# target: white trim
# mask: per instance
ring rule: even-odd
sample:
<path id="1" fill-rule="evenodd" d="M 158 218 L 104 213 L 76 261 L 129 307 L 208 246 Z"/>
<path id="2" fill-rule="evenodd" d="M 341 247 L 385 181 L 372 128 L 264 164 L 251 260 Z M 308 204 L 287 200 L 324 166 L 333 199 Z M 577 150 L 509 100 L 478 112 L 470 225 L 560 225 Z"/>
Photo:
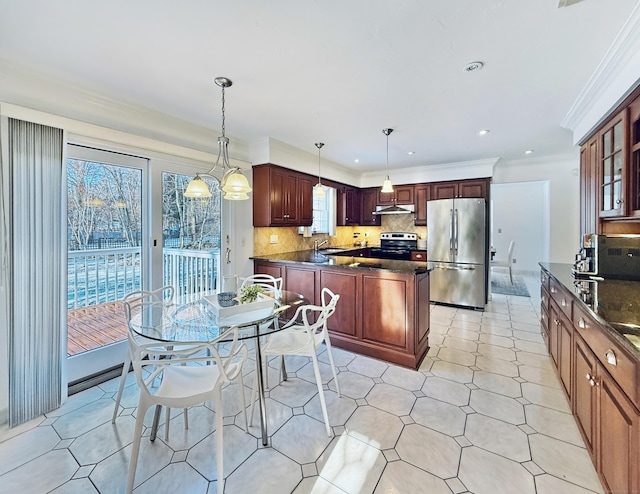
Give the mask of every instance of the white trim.
<path id="1" fill-rule="evenodd" d="M 631 91 L 640 79 L 640 1 L 638 1 L 622 28 L 591 77 L 561 122 L 561 126 L 572 130 L 574 134 L 574 144 L 578 143 L 593 131 L 606 117 Z"/>
<path id="2" fill-rule="evenodd" d="M 149 138 L 80 121 L 0 101 L 0 115 L 64 129 L 69 133 L 69 142 L 87 146 L 104 147 L 107 142 L 110 149 L 140 156 L 142 154 L 170 156 L 189 159 L 202 165 L 209 169 L 215 161 L 217 154 L 198 150 Z M 245 168 L 250 167 L 250 162 L 233 158 L 230 163 Z"/>
<path id="3" fill-rule="evenodd" d="M 395 169 L 390 172 L 392 183 L 405 184 L 454 180 L 492 177 L 494 168 L 499 158 L 486 159 L 442 164 L 428 165 L 402 169 Z M 362 175 L 361 186 L 365 187 L 380 186 L 384 175 L 383 171 L 378 171 L 374 172 L 367 172 Z"/>

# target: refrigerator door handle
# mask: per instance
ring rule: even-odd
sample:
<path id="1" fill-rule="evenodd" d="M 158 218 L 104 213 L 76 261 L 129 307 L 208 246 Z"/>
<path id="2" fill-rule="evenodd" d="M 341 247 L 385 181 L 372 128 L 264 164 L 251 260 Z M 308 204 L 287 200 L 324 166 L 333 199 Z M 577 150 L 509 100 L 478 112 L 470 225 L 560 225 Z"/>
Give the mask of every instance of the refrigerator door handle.
<path id="1" fill-rule="evenodd" d="M 450 248 L 450 252 L 451 256 L 453 256 L 454 250 L 454 237 L 455 233 L 454 226 L 454 222 L 453 209 L 450 209 L 450 243 L 449 241 Z"/>
<path id="2" fill-rule="evenodd" d="M 458 236 L 459 232 L 458 231 L 458 209 L 456 208 L 454 212 L 454 234 L 455 232 L 454 239 L 454 255 L 457 256 L 458 252 L 458 240 L 459 242 Z"/>
<path id="3" fill-rule="evenodd" d="M 476 267 L 472 265 L 469 266 L 465 265 L 461 265 L 439 264 L 435 264 L 435 269 L 452 270 L 468 271 L 472 271 L 476 269 Z"/>

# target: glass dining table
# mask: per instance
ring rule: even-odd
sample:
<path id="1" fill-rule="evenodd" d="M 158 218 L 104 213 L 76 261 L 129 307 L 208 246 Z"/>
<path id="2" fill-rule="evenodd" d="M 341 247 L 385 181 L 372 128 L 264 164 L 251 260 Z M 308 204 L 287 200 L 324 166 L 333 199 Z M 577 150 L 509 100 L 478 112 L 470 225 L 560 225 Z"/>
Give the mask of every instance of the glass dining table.
<path id="1" fill-rule="evenodd" d="M 205 293 L 196 298 L 178 297 L 174 303 L 160 304 L 152 310 L 132 315 L 129 325 L 131 330 L 138 335 L 167 344 L 181 344 L 198 341 L 206 341 L 212 343 L 222 343 L 233 340 L 230 329 L 235 326 L 240 327 L 239 340 L 254 340 L 255 355 L 262 444 L 266 446 L 268 442 L 265 397 L 263 379 L 261 348 L 261 337 L 274 333 L 294 324 L 293 318 L 298 306 L 311 303 L 302 294 L 283 290 L 279 296 L 271 295 L 274 300 L 273 308 L 252 310 L 220 318 L 215 309 L 216 304 L 211 302 L 216 297 L 216 293 Z M 160 415 L 161 407 L 156 407 L 151 437 L 154 441 Z"/>

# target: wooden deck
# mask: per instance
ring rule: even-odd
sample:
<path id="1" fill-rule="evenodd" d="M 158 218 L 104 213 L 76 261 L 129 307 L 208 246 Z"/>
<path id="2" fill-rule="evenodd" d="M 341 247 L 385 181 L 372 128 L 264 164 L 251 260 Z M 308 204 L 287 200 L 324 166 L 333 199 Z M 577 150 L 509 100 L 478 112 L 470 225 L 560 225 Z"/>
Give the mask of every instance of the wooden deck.
<path id="1" fill-rule="evenodd" d="M 127 327 L 121 300 L 68 311 L 68 355 L 71 356 L 125 339 L 127 335 Z"/>

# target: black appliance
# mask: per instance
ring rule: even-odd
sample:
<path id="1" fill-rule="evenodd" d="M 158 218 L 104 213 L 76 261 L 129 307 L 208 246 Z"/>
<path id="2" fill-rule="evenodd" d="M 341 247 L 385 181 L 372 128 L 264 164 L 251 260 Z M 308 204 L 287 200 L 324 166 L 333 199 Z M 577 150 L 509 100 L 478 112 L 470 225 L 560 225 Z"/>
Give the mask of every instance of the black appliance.
<path id="1" fill-rule="evenodd" d="M 572 271 L 576 277 L 584 277 L 595 276 L 610 279 L 617 279 L 640 280 L 640 235 L 625 235 L 609 236 L 593 234 L 587 234 L 583 236 L 581 250 L 577 255 Z"/>
<path id="2" fill-rule="evenodd" d="M 406 260 L 411 260 L 411 251 L 417 249 L 418 235 L 414 233 L 400 232 L 385 232 L 380 234 L 380 247 L 374 247 L 370 248 L 370 256 L 381 259 Z"/>

